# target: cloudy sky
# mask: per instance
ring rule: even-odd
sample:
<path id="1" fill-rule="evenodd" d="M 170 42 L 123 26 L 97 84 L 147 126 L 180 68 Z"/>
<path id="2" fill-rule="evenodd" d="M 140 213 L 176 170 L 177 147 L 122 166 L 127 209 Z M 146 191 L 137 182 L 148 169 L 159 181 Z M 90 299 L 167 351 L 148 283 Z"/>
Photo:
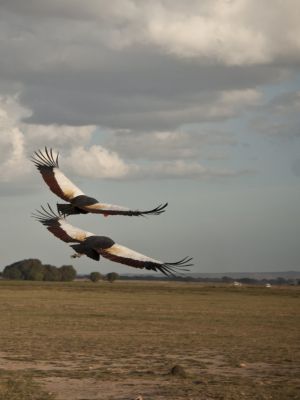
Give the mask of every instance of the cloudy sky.
<path id="1" fill-rule="evenodd" d="M 15 261 L 33 257 L 58 266 L 70 263 L 71 250 L 30 217 L 31 211 L 48 202 L 55 205 L 57 198 L 50 192 L 29 160 L 32 152 L 46 145 L 60 151 L 60 164 L 63 171 L 86 193 L 104 202 L 145 209 L 169 201 L 166 214 L 146 218 L 75 216 L 69 222 L 90 231 L 112 237 L 115 241 L 157 259 L 173 261 L 188 255 L 194 258 L 193 272 L 272 271 L 299 269 L 300 264 L 300 25 L 297 0 L 156 0 L 148 1 L 126 0 L 50 0 L 2 0 L 0 7 L 0 107 L 1 268 Z M 105 261 L 98 265 L 85 257 L 71 262 L 80 273 L 98 270 L 104 273 L 111 271 L 136 272 L 132 269 Z"/>

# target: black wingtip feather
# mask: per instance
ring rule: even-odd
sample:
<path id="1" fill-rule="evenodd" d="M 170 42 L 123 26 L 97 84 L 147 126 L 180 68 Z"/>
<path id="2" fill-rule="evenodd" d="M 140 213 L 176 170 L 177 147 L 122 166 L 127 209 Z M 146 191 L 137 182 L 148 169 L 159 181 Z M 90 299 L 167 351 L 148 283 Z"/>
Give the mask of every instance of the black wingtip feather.
<path id="1" fill-rule="evenodd" d="M 39 149 L 40 150 L 34 151 L 34 153 L 30 159 L 35 165 L 38 169 L 45 168 L 59 168 L 58 159 L 59 154 L 58 152 L 55 159 L 54 157 L 53 150 L 52 148 L 48 149 L 46 146 L 43 151 Z"/>
<path id="2" fill-rule="evenodd" d="M 50 221 L 53 221 L 54 219 L 59 220 L 57 219 L 61 219 L 64 217 L 58 212 L 57 214 L 50 205 L 51 204 L 47 203 L 49 210 L 47 209 L 42 205 L 41 206 L 42 211 L 38 209 L 33 213 L 30 215 L 34 218 L 43 224 L 47 226 L 51 224 Z"/>
<path id="3" fill-rule="evenodd" d="M 154 209 L 145 211 L 141 211 L 139 215 L 141 216 L 154 215 L 159 215 L 167 210 L 164 209 L 168 206 L 168 203 L 164 203 L 166 204 L 160 204 L 156 207 Z"/>
<path id="4" fill-rule="evenodd" d="M 177 274 L 181 274 L 184 270 L 184 272 L 188 272 L 190 270 L 185 267 L 193 266 L 193 264 L 189 262 L 193 259 L 190 257 L 186 257 L 178 261 L 170 263 L 168 262 L 163 263 L 162 265 L 157 267 L 160 272 L 167 276 L 171 276 L 175 278 L 177 277 Z"/>

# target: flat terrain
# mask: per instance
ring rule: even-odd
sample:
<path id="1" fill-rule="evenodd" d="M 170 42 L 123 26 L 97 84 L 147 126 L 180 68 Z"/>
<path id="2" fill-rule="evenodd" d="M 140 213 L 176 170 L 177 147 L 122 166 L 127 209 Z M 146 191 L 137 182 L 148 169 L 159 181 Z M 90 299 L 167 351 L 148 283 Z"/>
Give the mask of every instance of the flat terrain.
<path id="1" fill-rule="evenodd" d="M 299 333 L 300 329 L 300 287 L 243 287 L 239 288 L 198 284 L 155 282 L 99 282 L 47 283 L 0 281 L 0 400 L 7 400 L 113 400 L 131 400 L 142 394 L 144 400 L 213 399 L 300 399 Z M 186 376 L 169 373 L 176 364 L 184 368 Z"/>

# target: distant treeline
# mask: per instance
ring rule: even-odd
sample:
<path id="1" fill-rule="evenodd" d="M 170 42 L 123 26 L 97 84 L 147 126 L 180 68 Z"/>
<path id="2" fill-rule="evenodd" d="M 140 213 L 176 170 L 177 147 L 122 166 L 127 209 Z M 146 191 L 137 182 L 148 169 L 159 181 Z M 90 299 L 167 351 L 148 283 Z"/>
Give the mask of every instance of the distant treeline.
<path id="1" fill-rule="evenodd" d="M 272 279 L 264 279 L 244 278 L 234 279 L 228 276 L 224 276 L 220 278 L 215 277 L 209 277 L 205 278 L 201 277 L 180 276 L 172 277 L 159 276 L 147 275 L 121 275 L 117 278 L 120 280 L 160 281 L 165 280 L 171 281 L 193 282 L 216 283 L 229 283 L 238 282 L 245 285 L 263 285 L 269 283 L 273 285 L 300 285 L 300 280 L 291 279 L 287 279 L 279 277 Z M 87 275 L 81 275 L 76 278 L 88 279 L 90 277 Z"/>
<path id="2" fill-rule="evenodd" d="M 14 263 L 5 267 L 3 271 L 0 275 L 5 279 L 18 280 L 47 281 L 73 281 L 75 278 L 80 279 L 89 279 L 94 282 L 101 280 L 106 280 L 113 283 L 116 279 L 121 280 L 160 281 L 166 280 L 171 281 L 193 282 L 216 283 L 224 283 L 233 284 L 235 281 L 245 285 L 263 285 L 269 283 L 273 285 L 300 285 L 300 279 L 288 279 L 281 277 L 270 279 L 257 279 L 244 277 L 235 279 L 229 276 L 217 277 L 195 277 L 186 275 L 171 277 L 148 275 L 119 275 L 114 272 L 109 273 L 104 276 L 97 272 L 93 272 L 88 275 L 77 275 L 76 271 L 72 265 L 64 265 L 60 267 L 42 263 L 39 259 L 26 259 Z"/>
<path id="3" fill-rule="evenodd" d="M 5 279 L 18 280 L 43 281 L 73 281 L 76 276 L 76 271 L 72 265 L 64 265 L 59 268 L 55 266 L 47 264 L 43 264 L 39 259 L 26 259 L 14 263 L 5 267 L 1 276 Z"/>
<path id="4" fill-rule="evenodd" d="M 293 279 L 286 279 L 282 277 L 280 277 L 269 279 L 264 279 L 266 278 L 261 279 L 247 278 L 242 278 L 234 279 L 230 277 L 226 276 L 224 276 L 218 280 L 225 283 L 229 283 L 238 282 L 247 285 L 247 284 L 252 285 L 258 284 L 258 285 L 262 284 L 266 284 L 269 283 L 274 285 L 299 284 L 300 282 L 300 281 Z"/>

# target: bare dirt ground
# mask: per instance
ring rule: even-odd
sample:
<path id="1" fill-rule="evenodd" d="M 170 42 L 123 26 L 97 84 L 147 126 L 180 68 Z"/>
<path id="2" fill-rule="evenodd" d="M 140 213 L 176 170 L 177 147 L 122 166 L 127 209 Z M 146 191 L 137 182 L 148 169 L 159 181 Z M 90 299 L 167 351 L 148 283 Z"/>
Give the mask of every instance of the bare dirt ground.
<path id="1" fill-rule="evenodd" d="M 37 380 L 48 394 L 58 400 L 103 400 L 107 399 L 124 400 L 135 399 L 138 395 L 142 395 L 144 399 L 155 399 L 159 400 L 169 398 L 169 394 L 174 393 L 172 398 L 201 399 L 210 399 L 221 398 L 212 393 L 210 397 L 208 387 L 211 382 L 220 380 L 224 383 L 239 380 L 250 380 L 256 384 L 266 388 L 276 382 L 279 386 L 285 382 L 286 369 L 289 369 L 289 365 L 274 366 L 264 363 L 240 363 L 236 368 L 226 364 L 222 357 L 208 352 L 204 352 L 193 357 L 182 360 L 188 376 L 184 378 L 171 375 L 169 370 L 163 371 L 161 367 L 157 373 L 144 368 L 148 358 L 157 357 L 157 365 L 161 362 L 159 355 L 136 355 L 132 361 L 136 368 L 128 375 L 128 364 L 111 365 L 110 360 L 103 357 L 96 357 L 91 360 L 77 353 L 72 361 L 47 362 L 41 361 L 26 361 L 26 356 L 22 361 L 4 353 L 0 354 L 0 369 L 8 371 L 19 371 L 41 375 Z M 68 377 L 71 371 L 76 374 L 81 375 L 83 369 L 83 363 L 91 377 L 82 378 Z M 300 386 L 300 367 L 295 373 L 295 378 L 288 383 Z M 168 364 L 174 366 L 179 357 L 169 357 Z M 247 398 L 246 393 L 239 392 L 238 397 L 233 393 L 231 398 Z M 266 395 L 260 398 L 277 398 L 272 395 Z M 99 379 L 99 375 L 106 375 L 106 377 Z"/>
<path id="2" fill-rule="evenodd" d="M 0 400 L 132 400 L 141 394 L 144 400 L 181 399 L 199 400 L 232 399 L 300 399 L 299 331 L 299 291 L 295 289 L 276 289 L 272 292 L 255 288 L 234 289 L 225 287 L 212 287 L 185 284 L 125 283 L 92 285 L 88 282 L 84 284 L 53 285 L 15 285 L 7 283 L 0 285 L 1 330 L 0 335 Z M 171 368 L 177 364 L 184 368 L 185 376 L 171 375 Z"/>

